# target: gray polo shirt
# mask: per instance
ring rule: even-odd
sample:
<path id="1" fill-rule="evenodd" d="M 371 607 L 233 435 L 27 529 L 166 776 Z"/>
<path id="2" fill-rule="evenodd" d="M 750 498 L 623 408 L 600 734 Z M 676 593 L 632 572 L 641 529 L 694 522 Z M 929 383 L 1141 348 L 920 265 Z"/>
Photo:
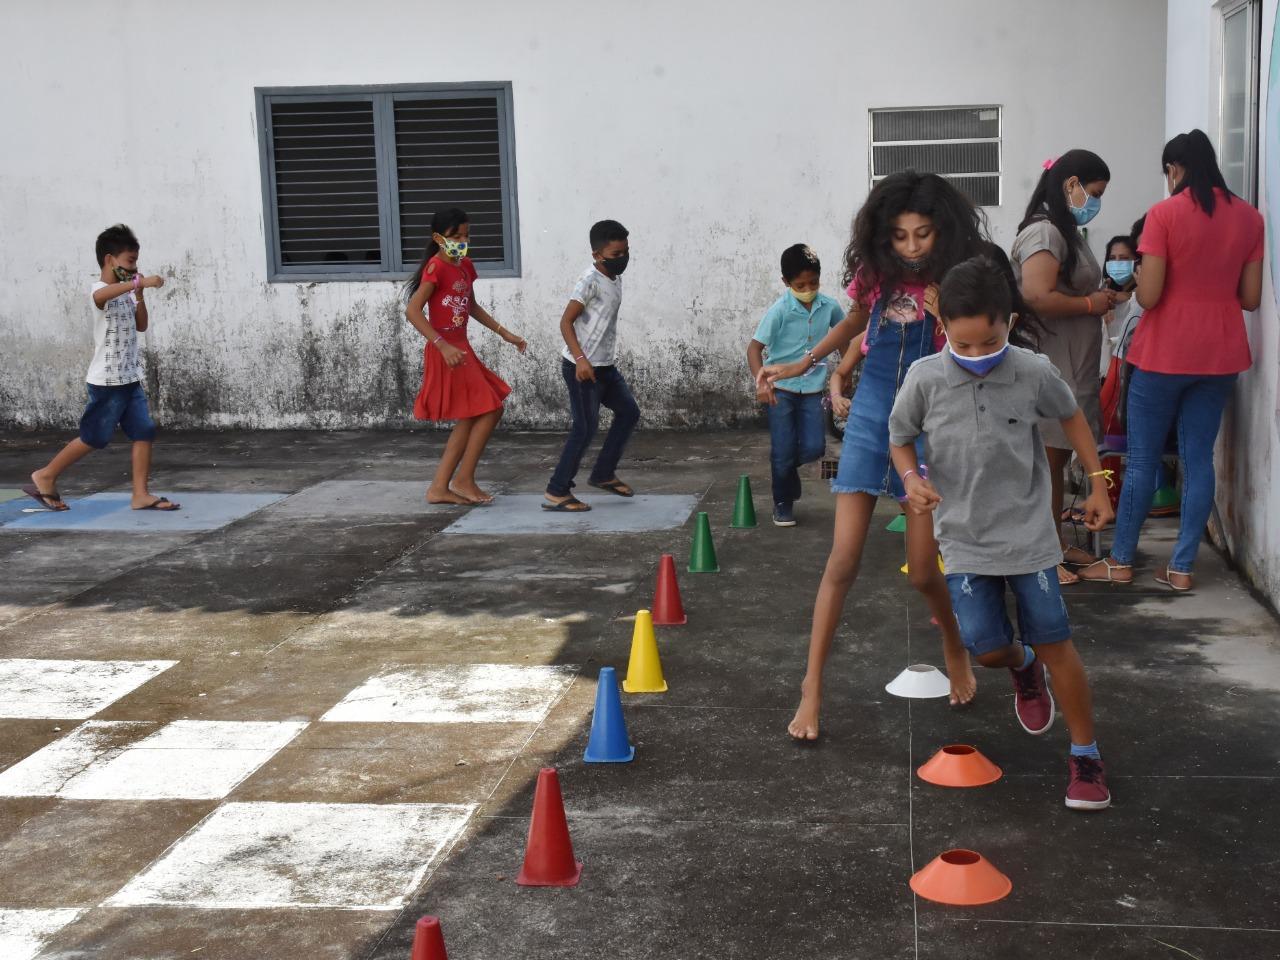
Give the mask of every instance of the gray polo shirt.
<path id="1" fill-rule="evenodd" d="M 947 573 L 1015 575 L 1041 571 L 1061 563 L 1062 553 L 1052 516 L 1050 473 L 1037 421 L 1067 419 L 1078 409 L 1072 390 L 1046 357 L 1011 345 L 1008 356 L 983 379 L 969 373 L 955 363 L 947 349 L 913 363 L 894 403 L 890 419 L 890 442 L 895 445 L 910 445 L 922 433 L 930 481 L 943 499 L 934 513 L 934 527 Z"/>

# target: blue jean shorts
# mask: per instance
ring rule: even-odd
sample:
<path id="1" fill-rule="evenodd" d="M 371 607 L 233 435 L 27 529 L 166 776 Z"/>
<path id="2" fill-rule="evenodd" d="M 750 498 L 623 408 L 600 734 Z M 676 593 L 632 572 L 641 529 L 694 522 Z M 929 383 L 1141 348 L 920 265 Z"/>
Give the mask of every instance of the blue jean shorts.
<path id="1" fill-rule="evenodd" d="M 79 424 L 79 437 L 88 446 L 98 449 L 108 446 L 117 424 L 131 441 L 154 441 L 156 434 L 156 425 L 150 415 L 146 396 L 140 381 L 129 384 L 105 386 L 87 383 L 88 402 Z"/>
<path id="2" fill-rule="evenodd" d="M 987 654 L 1010 645 L 1016 637 L 1005 607 L 1006 584 L 1014 596 L 1018 622 L 1018 634 L 1023 642 L 1031 646 L 1061 642 L 1070 638 L 1070 626 L 1055 567 L 1037 573 L 1003 576 L 957 573 L 946 574 L 953 610 L 957 619 L 963 644 L 976 655 Z"/>

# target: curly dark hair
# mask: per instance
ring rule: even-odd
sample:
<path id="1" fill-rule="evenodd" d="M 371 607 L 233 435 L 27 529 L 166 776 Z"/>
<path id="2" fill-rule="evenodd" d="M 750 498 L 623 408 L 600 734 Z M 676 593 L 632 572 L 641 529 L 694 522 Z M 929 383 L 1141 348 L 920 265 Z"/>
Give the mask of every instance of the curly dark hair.
<path id="1" fill-rule="evenodd" d="M 926 270 L 927 279 L 938 280 L 953 266 L 981 252 L 988 240 L 985 216 L 970 200 L 946 179 L 938 175 L 908 170 L 887 176 L 875 185 L 853 219 L 849 243 L 845 251 L 842 284 L 847 286 L 857 276 L 868 295 L 871 286 L 879 285 L 882 297 L 889 297 L 909 272 L 892 253 L 892 230 L 898 217 L 906 213 L 915 213 L 931 219 L 937 232 Z M 870 308 L 873 304 L 863 302 L 861 306 Z"/>

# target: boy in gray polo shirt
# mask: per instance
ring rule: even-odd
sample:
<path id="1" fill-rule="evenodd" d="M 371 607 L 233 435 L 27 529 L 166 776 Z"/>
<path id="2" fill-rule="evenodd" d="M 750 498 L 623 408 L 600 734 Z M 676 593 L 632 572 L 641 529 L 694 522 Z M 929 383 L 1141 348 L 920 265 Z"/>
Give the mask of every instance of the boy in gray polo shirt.
<path id="1" fill-rule="evenodd" d="M 1070 639 L 1070 628 L 1056 573 L 1061 553 L 1052 516 L 1050 475 L 1038 420 L 1059 420 L 1093 485 L 1084 509 L 1088 528 L 1101 529 L 1113 516 L 1092 433 L 1069 387 L 1047 358 L 1010 344 L 1012 293 L 1004 273 L 994 261 L 979 256 L 949 270 L 941 285 L 938 302 L 949 348 L 913 364 L 896 399 L 890 419 L 891 453 L 913 510 L 934 512 L 934 525 L 963 642 L 983 666 L 1010 669 L 1015 689 L 1015 715 L 1028 734 L 1044 734 L 1054 721 L 1055 703 L 1046 681 L 1050 674 L 1071 737 L 1070 776 L 1065 803 L 1071 809 L 1100 810 L 1111 803 L 1103 765 L 1095 742 L 1091 697 L 1084 667 Z M 1016 638 L 1005 609 L 1006 586 L 1015 597 L 1020 640 Z M 921 477 L 914 442 L 923 433 L 930 478 Z"/>

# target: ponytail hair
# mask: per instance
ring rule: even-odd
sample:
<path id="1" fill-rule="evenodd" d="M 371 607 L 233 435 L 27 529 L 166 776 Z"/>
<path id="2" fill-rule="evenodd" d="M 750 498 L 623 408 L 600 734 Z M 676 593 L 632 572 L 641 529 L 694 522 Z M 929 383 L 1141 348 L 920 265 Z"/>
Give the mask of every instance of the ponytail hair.
<path id="1" fill-rule="evenodd" d="M 436 212 L 432 218 L 430 228 L 431 233 L 428 237 L 423 258 L 415 270 L 406 280 L 403 286 L 403 295 L 406 301 L 412 297 L 421 284 L 423 272 L 429 262 L 441 249 L 434 239 L 435 234 L 446 235 L 469 221 L 467 213 L 460 208 L 452 207 Z"/>
<path id="2" fill-rule="evenodd" d="M 1004 251 L 999 245 L 993 242 L 985 245 L 983 252 L 985 258 L 997 272 L 1001 274 L 1009 288 L 1012 314 L 1016 314 L 1018 319 L 1011 328 L 1008 339 L 1011 344 L 1036 352 L 1040 351 L 1042 325 L 1039 317 L 1025 301 L 1008 255 Z"/>
<path id="3" fill-rule="evenodd" d="M 1216 201 L 1214 188 L 1222 189 L 1229 204 L 1233 196 L 1217 163 L 1215 151 L 1207 135 L 1201 129 L 1194 129 L 1189 132 L 1175 136 L 1164 147 L 1161 159 L 1162 171 L 1166 171 L 1171 164 L 1181 165 L 1186 173 L 1172 192 L 1173 196 L 1189 188 L 1195 203 L 1208 215 L 1212 216 Z"/>
<path id="4" fill-rule="evenodd" d="M 1061 276 L 1068 277 L 1073 275 L 1084 240 L 1071 213 L 1066 200 L 1064 184 L 1074 176 L 1083 184 L 1110 180 L 1109 168 L 1099 155 L 1084 149 L 1072 149 L 1063 154 L 1050 164 L 1046 165 L 1028 204 L 1023 219 L 1018 228 L 1019 232 L 1032 223 L 1041 220 L 1046 220 L 1056 227 L 1066 241 L 1068 253 L 1060 268 Z"/>

